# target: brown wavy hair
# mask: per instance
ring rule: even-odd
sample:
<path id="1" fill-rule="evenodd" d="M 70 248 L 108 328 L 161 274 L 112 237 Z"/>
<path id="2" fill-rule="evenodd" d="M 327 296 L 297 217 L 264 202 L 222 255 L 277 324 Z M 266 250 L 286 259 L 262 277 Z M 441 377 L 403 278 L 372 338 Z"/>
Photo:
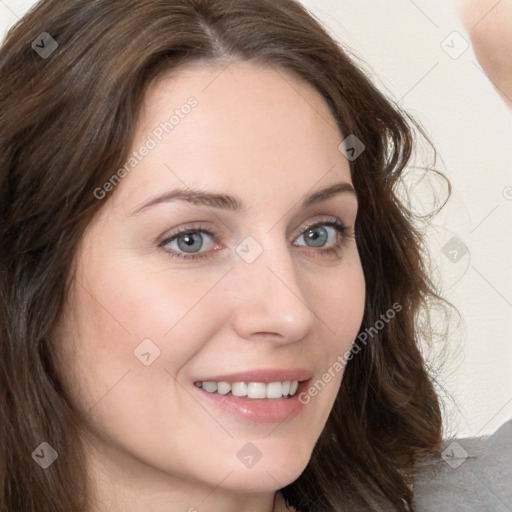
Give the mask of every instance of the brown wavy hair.
<path id="1" fill-rule="evenodd" d="M 438 455 L 442 434 L 442 412 L 435 379 L 419 349 L 418 314 L 429 301 L 439 299 L 425 264 L 422 235 L 414 223 L 415 216 L 395 193 L 415 147 L 415 133 L 425 135 L 418 125 L 380 92 L 354 63 L 354 59 L 299 2 L 292 0 L 42 0 L 9 31 L 0 51 L 0 507 L 3 512 L 86 512 L 91 503 L 82 447 L 78 435 L 80 418 L 57 374 L 58 344 L 51 335 L 60 318 L 70 282 L 76 249 L 87 225 L 106 201 L 97 201 L 93 191 L 106 182 L 128 157 L 144 94 L 152 80 L 189 63 L 222 64 L 246 60 L 286 70 L 315 87 L 326 100 L 343 134 L 355 134 L 367 148 L 349 167 L 358 197 L 357 242 L 366 282 L 366 306 L 361 332 L 373 327 L 393 303 L 403 307 L 347 364 L 338 397 L 306 468 L 298 479 L 281 490 L 287 502 L 301 512 L 356 510 L 413 510 L 413 479 L 419 463 Z M 62 455 L 43 472 L 31 459 L 31 452 L 45 440 Z M 45 31 L 59 44 L 47 59 L 37 54 L 31 44 Z"/>

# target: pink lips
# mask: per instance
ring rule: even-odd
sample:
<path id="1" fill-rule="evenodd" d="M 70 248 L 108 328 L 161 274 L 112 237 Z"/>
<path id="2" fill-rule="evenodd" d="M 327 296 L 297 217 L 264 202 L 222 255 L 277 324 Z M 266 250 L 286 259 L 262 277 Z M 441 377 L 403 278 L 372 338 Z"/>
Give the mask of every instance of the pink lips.
<path id="1" fill-rule="evenodd" d="M 261 382 L 266 383 L 299 380 L 299 386 L 293 397 L 277 399 L 253 399 L 246 397 L 236 397 L 230 394 L 226 395 L 220 395 L 216 393 L 209 393 L 194 385 L 193 388 L 200 398 L 213 408 L 233 416 L 244 422 L 257 423 L 279 423 L 293 419 L 302 411 L 304 404 L 299 401 L 299 394 L 307 389 L 309 381 L 312 377 L 312 373 L 302 369 L 264 369 L 220 375 L 214 375 L 195 379 L 194 382 L 226 382 L 230 383 L 239 382 Z"/>

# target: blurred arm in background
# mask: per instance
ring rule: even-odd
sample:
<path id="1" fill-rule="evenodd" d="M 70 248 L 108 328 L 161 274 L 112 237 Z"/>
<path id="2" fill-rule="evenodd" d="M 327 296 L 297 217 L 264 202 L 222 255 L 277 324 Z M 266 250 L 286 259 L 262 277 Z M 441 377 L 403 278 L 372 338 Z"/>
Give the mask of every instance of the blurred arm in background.
<path id="1" fill-rule="evenodd" d="M 463 23 L 471 39 L 475 54 L 480 64 L 508 106 L 512 108 L 512 0 L 455 0 L 455 5 Z"/>

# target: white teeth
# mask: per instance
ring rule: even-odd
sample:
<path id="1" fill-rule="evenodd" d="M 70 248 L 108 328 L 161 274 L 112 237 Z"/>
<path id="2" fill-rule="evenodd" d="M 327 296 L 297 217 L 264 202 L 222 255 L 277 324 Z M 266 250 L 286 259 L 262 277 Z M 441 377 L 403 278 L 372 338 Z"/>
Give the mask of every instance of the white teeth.
<path id="1" fill-rule="evenodd" d="M 281 398 L 283 395 L 282 390 L 282 386 L 281 382 L 272 382 L 267 385 L 267 389 L 266 392 L 267 398 Z"/>
<path id="2" fill-rule="evenodd" d="M 238 383 L 233 383 L 231 386 L 231 391 L 233 396 L 241 397 L 246 396 L 247 396 L 248 392 L 248 386 L 246 383 L 242 382 L 236 382 Z"/>
<path id="3" fill-rule="evenodd" d="M 231 390 L 231 386 L 229 383 L 225 382 L 219 382 L 217 385 L 217 392 L 222 395 L 224 395 L 228 394 Z"/>
<path id="4" fill-rule="evenodd" d="M 212 392 L 216 392 L 218 388 L 217 383 L 215 382 L 204 382 L 202 383 L 202 387 L 205 391 Z"/>
<path id="5" fill-rule="evenodd" d="M 248 397 L 251 398 L 260 398 L 258 399 L 266 398 L 266 394 L 267 386 L 265 383 L 252 382 L 248 382 Z"/>
<path id="6" fill-rule="evenodd" d="M 210 393 L 217 393 L 221 395 L 226 395 L 230 393 L 234 396 L 239 397 L 246 397 L 256 399 L 272 398 L 277 399 L 294 395 L 298 389 L 299 381 L 289 381 L 265 383 L 259 382 L 237 382 L 233 383 L 208 381 L 206 382 L 195 382 L 197 386 Z"/>

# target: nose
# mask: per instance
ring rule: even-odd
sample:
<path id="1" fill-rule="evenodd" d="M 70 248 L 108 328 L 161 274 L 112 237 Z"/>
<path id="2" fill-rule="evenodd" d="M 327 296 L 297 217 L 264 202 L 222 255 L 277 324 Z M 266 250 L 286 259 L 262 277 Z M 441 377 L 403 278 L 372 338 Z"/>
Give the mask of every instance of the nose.
<path id="1" fill-rule="evenodd" d="M 247 339 L 263 339 L 276 341 L 282 343 L 291 343 L 299 341 L 316 328 L 319 319 L 308 302 L 307 291 L 299 278 L 297 267 L 290 250 L 282 240 L 276 241 L 266 237 L 262 253 L 250 264 L 241 257 L 230 275 L 234 282 L 234 310 L 232 318 L 232 325 L 240 337 Z"/>

